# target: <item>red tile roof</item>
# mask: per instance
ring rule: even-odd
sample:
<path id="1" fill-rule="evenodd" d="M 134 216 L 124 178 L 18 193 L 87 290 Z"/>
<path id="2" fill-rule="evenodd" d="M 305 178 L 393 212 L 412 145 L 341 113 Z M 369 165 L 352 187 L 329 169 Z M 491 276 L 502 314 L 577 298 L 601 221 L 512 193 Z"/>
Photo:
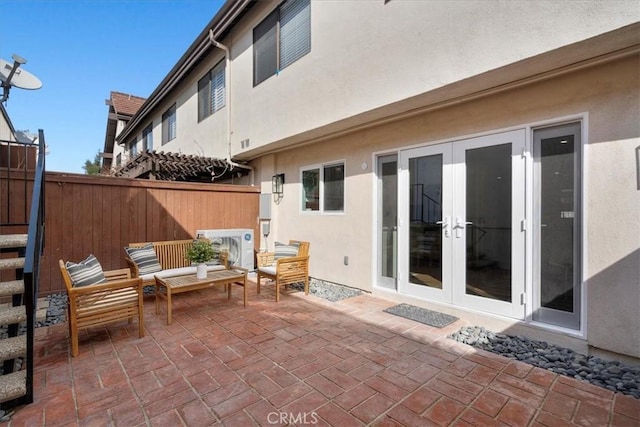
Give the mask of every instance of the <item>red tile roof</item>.
<path id="1" fill-rule="evenodd" d="M 145 101 L 147 99 L 140 97 L 115 91 L 111 91 L 111 104 L 116 114 L 122 114 L 132 116 L 135 114 Z"/>

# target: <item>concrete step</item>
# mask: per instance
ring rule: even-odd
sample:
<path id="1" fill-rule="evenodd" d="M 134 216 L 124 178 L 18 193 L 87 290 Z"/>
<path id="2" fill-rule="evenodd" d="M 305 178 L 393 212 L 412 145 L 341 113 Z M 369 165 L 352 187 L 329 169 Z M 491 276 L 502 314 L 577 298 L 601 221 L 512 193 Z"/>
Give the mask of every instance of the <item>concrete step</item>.
<path id="1" fill-rule="evenodd" d="M 0 259 L 0 270 L 19 269 L 24 268 L 25 260 L 25 258 L 20 257 L 22 258 L 8 258 Z"/>
<path id="2" fill-rule="evenodd" d="M 9 248 L 25 248 L 27 244 L 27 240 L 28 234 L 7 234 L 5 235 L 0 235 L 0 249 Z"/>
<path id="3" fill-rule="evenodd" d="M 37 302 L 36 311 L 36 321 L 44 322 L 46 320 L 47 312 L 49 305 L 49 301 L 45 297 L 41 298 L 38 298 Z M 8 309 L 12 307 L 12 303 L 5 303 L 0 305 L 0 312 Z"/>
<path id="4" fill-rule="evenodd" d="M 0 403 L 15 399 L 20 397 L 26 395 L 26 371 L 23 370 L 1 376 L 0 377 Z"/>
<path id="5" fill-rule="evenodd" d="M 20 335 L 15 337 L 7 338 L 0 340 L 0 361 L 8 360 L 27 355 L 26 354 L 27 336 L 25 335 Z"/>
<path id="6" fill-rule="evenodd" d="M 17 324 L 22 322 L 26 322 L 26 311 L 25 306 L 18 306 L 16 307 L 11 307 L 1 310 L 0 311 L 0 325 L 4 325 Z"/>
<path id="7" fill-rule="evenodd" d="M 0 282 L 0 297 L 6 297 L 24 293 L 24 280 L 13 280 L 11 281 Z"/>

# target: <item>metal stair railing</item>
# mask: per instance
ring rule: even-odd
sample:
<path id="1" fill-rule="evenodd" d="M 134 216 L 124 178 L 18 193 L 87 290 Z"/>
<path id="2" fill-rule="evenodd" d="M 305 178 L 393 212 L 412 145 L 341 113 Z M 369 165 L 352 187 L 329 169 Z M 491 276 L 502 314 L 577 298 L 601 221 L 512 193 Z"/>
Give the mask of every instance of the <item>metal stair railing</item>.
<path id="1" fill-rule="evenodd" d="M 13 208 L 13 198 L 11 195 L 11 190 L 14 185 L 24 185 L 23 191 L 26 195 L 28 192 L 28 183 L 31 171 L 29 169 L 30 150 L 34 150 L 40 146 L 36 143 L 33 143 L 4 140 L 0 140 L 0 168 L 6 169 L 6 177 L 7 181 L 6 192 L 2 195 L 2 199 L 0 204 L 4 210 L 6 220 L 0 222 L 0 226 L 28 226 L 29 213 L 26 199 L 22 209 L 17 210 Z M 40 151 L 44 154 L 44 149 L 40 147 Z"/>
<path id="2" fill-rule="evenodd" d="M 8 179 L 6 198 L 2 197 L 2 203 L 10 206 L 12 200 L 16 201 L 10 190 L 12 184 L 20 185 L 20 174 L 24 183 L 23 201 L 25 213 L 23 217 L 8 207 L 6 219 L 0 225 L 27 227 L 27 242 L 24 251 L 24 265 L 21 273 L 25 292 L 21 295 L 14 295 L 14 305 L 24 305 L 26 317 L 26 352 L 24 356 L 23 370 L 25 394 L 8 401 L 2 402 L 2 409 L 33 403 L 34 365 L 34 340 L 39 282 L 40 259 L 44 245 L 45 193 L 45 140 L 43 130 L 39 130 L 38 144 L 7 141 L 0 141 L 6 149 L 7 159 L 0 159 L 0 168 L 4 170 L 6 165 L 5 175 Z M 12 163 L 11 152 L 21 145 L 25 145 L 25 152 L 24 163 Z M 30 209 L 28 209 L 28 182 L 33 175 L 33 182 Z M 32 151 L 38 149 L 35 167 L 35 172 L 30 164 Z M 5 362 L 5 368 L 13 364 Z M 23 174 L 19 169 L 25 169 Z M 17 173 L 19 178 L 14 178 Z"/>
<path id="3" fill-rule="evenodd" d="M 424 184 L 411 184 L 410 221 L 418 221 L 425 224 L 434 224 L 441 219 L 442 213 L 441 205 L 440 201 L 435 199 L 424 192 Z"/>
<path id="4" fill-rule="evenodd" d="M 44 246 L 45 194 L 45 144 L 44 131 L 39 129 L 39 144 L 38 157 L 34 181 L 28 231 L 28 237 L 25 257 L 24 276 L 25 298 L 27 317 L 27 345 L 26 364 L 27 368 L 26 379 L 26 393 L 23 404 L 33 403 L 34 347 L 34 340 L 37 300 L 39 288 L 39 279 L 40 261 Z"/>

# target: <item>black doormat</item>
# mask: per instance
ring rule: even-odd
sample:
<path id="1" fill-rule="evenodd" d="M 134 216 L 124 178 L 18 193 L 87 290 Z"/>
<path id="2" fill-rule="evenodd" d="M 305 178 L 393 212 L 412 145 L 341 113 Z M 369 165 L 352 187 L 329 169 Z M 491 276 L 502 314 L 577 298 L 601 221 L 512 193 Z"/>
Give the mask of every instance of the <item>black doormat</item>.
<path id="1" fill-rule="evenodd" d="M 458 320 L 458 318 L 444 313 L 437 312 L 407 304 L 401 304 L 382 310 L 388 313 L 419 322 L 433 327 L 442 328 Z"/>

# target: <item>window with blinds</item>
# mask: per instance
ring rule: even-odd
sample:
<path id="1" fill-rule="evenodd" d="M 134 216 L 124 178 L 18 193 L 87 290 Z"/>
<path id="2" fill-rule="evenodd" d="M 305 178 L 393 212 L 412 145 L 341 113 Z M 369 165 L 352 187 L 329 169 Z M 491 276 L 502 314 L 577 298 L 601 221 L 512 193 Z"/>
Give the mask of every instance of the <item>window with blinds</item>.
<path id="1" fill-rule="evenodd" d="M 311 31 L 310 0 L 288 0 L 283 3 L 258 25 L 253 29 L 254 70 L 254 87 L 293 63 L 311 51 Z"/>
<path id="2" fill-rule="evenodd" d="M 174 104 L 162 115 L 162 145 L 172 140 L 176 137 L 176 105 Z"/>
<path id="3" fill-rule="evenodd" d="M 198 82 L 198 121 L 201 121 L 208 117 L 225 106 L 226 101 L 225 60 L 222 60 Z"/>
<path id="4" fill-rule="evenodd" d="M 137 138 L 133 138 L 129 145 L 129 158 L 132 159 L 136 157 L 137 155 Z"/>
<path id="5" fill-rule="evenodd" d="M 153 141 L 152 124 L 150 124 L 143 130 L 142 135 L 142 147 L 143 151 L 152 150 L 153 150 Z"/>

